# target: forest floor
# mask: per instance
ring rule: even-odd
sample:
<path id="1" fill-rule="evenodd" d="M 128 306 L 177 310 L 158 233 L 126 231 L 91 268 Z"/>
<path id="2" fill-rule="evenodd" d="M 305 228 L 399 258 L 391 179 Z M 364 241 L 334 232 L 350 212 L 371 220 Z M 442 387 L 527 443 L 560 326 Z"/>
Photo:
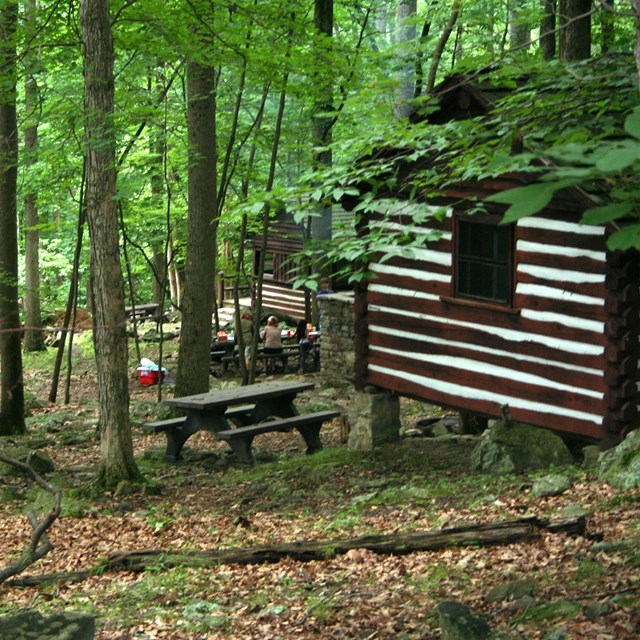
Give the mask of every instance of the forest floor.
<path id="1" fill-rule="evenodd" d="M 390 555 L 358 549 L 307 563 L 286 558 L 275 563 L 166 568 L 161 563 L 143 572 L 99 571 L 80 581 L 54 580 L 31 586 L 0 585 L 0 616 L 33 607 L 44 614 L 66 610 L 95 615 L 98 639 L 336 639 L 421 640 L 442 637 L 435 606 L 446 599 L 461 602 L 509 638 L 548 639 L 628 640 L 640 636 L 640 491 L 618 491 L 598 481 L 595 473 L 577 466 L 561 470 L 572 478 L 572 488 L 557 497 L 535 498 L 530 490 L 532 481 L 545 473 L 496 477 L 474 473 L 469 465 L 474 438 L 433 439 L 410 438 L 366 452 L 348 451 L 338 420 L 323 428 L 324 451 L 305 457 L 303 441 L 295 434 L 266 434 L 253 441 L 257 462 L 253 469 L 240 468 L 226 445 L 201 432 L 188 441 L 184 463 L 170 464 L 163 460 L 164 436 L 143 433 L 141 424 L 158 416 L 157 387 L 141 387 L 132 366 L 131 403 L 134 449 L 139 468 L 155 490 L 120 495 L 93 493 L 92 484 L 100 455 L 97 433 L 97 394 L 90 360 L 75 365 L 70 404 L 48 403 L 51 357 L 27 358 L 25 382 L 31 408 L 28 435 L 1 443 L 3 451 L 18 445 L 45 450 L 57 466 L 46 480 L 64 489 L 63 512 L 48 534 L 54 549 L 19 577 L 94 569 L 118 550 L 213 550 L 310 540 L 327 541 L 377 534 L 399 534 L 518 519 L 530 515 L 555 519 L 577 505 L 587 510 L 587 537 L 545 532 L 536 541 L 490 546 L 458 546 L 435 551 Z M 32 531 L 25 514 L 30 505 L 43 513 L 51 504 L 30 482 L 14 473 L 0 476 L 0 568 L 26 547 Z M 320 374 L 304 376 L 316 382 L 316 391 L 300 398 L 311 407 L 348 407 L 349 391 L 330 388 Z M 525 579 L 533 582 L 533 596 L 527 600 L 491 599 L 493 587 Z M 404 428 L 439 410 L 414 402 L 402 402 Z M 232 379 L 212 379 L 212 387 L 233 384 Z M 170 353 L 164 366 L 173 367 Z"/>

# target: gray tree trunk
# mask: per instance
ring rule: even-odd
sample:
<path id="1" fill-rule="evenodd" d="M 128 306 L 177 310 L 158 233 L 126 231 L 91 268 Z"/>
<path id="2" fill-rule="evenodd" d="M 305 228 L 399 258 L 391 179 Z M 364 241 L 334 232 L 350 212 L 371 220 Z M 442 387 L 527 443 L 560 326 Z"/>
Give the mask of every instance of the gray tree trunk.
<path id="1" fill-rule="evenodd" d="M 333 76 L 330 63 L 331 55 L 329 42 L 333 35 L 333 0 L 314 0 L 314 24 L 317 31 L 325 37 L 318 53 L 318 57 L 322 62 L 319 75 L 316 76 L 316 85 L 320 90 L 315 102 L 315 112 L 312 122 L 312 136 L 314 148 L 313 160 L 315 166 L 329 168 L 332 164 L 332 152 L 330 146 L 332 139 L 331 130 L 333 123 L 333 117 L 324 114 L 330 113 L 333 108 Z M 311 237 L 314 242 L 330 241 L 332 233 L 332 209 L 329 205 L 321 209 L 319 216 L 311 217 Z M 323 269 L 320 263 L 315 269 L 317 271 Z"/>
<path id="2" fill-rule="evenodd" d="M 134 459 L 129 415 L 128 364 L 128 348 L 124 310 L 124 283 L 120 259 L 116 194 L 116 178 L 115 133 L 113 129 L 114 89 L 113 63 L 114 55 L 108 0 L 80 0 L 80 13 L 83 41 L 87 162 L 87 215 L 90 237 L 91 270 L 94 312 L 94 338 L 100 414 L 101 440 L 101 461 L 99 479 L 104 486 L 112 487 L 122 480 L 133 479 L 139 475 Z"/>
<path id="3" fill-rule="evenodd" d="M 397 120 L 408 118 L 414 109 L 409 102 L 415 96 L 415 64 L 412 47 L 417 35 L 415 20 L 417 9 L 417 0 L 397 0 L 397 42 L 400 48 L 401 68 L 396 101 L 394 107 L 394 115 Z"/>
<path id="4" fill-rule="evenodd" d="M 0 12 L 0 71 L 2 78 L 0 85 L 0 435 L 18 434 L 25 432 L 24 407 L 24 392 L 21 347 L 21 332 L 18 297 L 18 237 L 16 195 L 17 191 L 17 174 L 18 142 L 16 108 L 16 32 L 18 5 L 14 0 L 3 3 Z"/>
<path id="5" fill-rule="evenodd" d="M 568 62 L 586 59 L 590 57 L 591 41 L 591 0 L 559 0 L 559 57 L 561 61 Z"/>
<path id="6" fill-rule="evenodd" d="M 30 189 L 24 196 L 25 241 L 25 271 L 24 316 L 25 323 L 24 346 L 27 351 L 39 351 L 45 349 L 44 337 L 42 327 L 40 296 L 38 208 L 37 207 L 37 194 Z M 38 51 L 32 44 L 25 53 L 25 102 L 26 122 L 24 130 L 24 161 L 27 172 L 37 159 L 38 130 L 37 125 L 37 105 L 38 101 L 36 81 L 34 74 L 38 61 Z M 24 14 L 25 18 L 25 29 L 30 36 L 36 32 L 36 0 L 25 0 Z"/>
<path id="7" fill-rule="evenodd" d="M 214 69 L 192 62 L 188 68 L 187 74 L 189 147 L 192 156 L 189 162 L 189 186 L 187 255 L 185 273 L 185 286 L 182 299 L 182 320 L 175 394 L 179 396 L 205 392 L 209 390 L 209 357 L 212 334 L 212 319 L 215 279 L 216 235 L 217 187 L 216 118 L 215 75 Z"/>
<path id="8" fill-rule="evenodd" d="M 556 0 L 541 0 L 542 8 L 542 18 L 540 28 L 540 46 L 545 60 L 550 60 L 554 58 L 556 54 L 556 36 L 555 32 L 556 26 L 556 11 L 557 4 Z"/>

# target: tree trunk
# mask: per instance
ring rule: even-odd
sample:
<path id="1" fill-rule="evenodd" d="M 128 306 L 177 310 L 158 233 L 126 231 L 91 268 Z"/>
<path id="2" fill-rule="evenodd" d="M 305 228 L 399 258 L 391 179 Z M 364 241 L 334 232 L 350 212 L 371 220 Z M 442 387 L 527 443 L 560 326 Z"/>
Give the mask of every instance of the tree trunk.
<path id="1" fill-rule="evenodd" d="M 527 8 L 524 4 L 523 0 L 512 1 L 513 3 L 509 13 L 509 28 L 510 50 L 520 50 L 528 48 L 530 44 L 530 29 L 527 19 L 523 18 L 523 13 L 525 13 Z"/>
<path id="2" fill-rule="evenodd" d="M 329 115 L 333 110 L 333 73 L 331 63 L 331 40 L 333 36 L 334 11 L 333 6 L 333 0 L 314 0 L 314 25 L 317 31 L 321 36 L 316 58 L 322 62 L 314 82 L 318 91 L 315 102 L 312 122 L 313 160 L 314 166 L 319 169 L 330 168 L 332 164 L 332 153 L 331 149 L 333 117 Z M 332 206 L 321 206 L 319 215 L 311 217 L 311 238 L 314 243 L 328 242 L 332 235 Z M 322 270 L 322 265 L 318 264 L 314 269 L 318 271 Z"/>
<path id="3" fill-rule="evenodd" d="M 121 569 L 129 571 L 142 571 L 151 566 L 156 567 L 160 564 L 166 568 L 177 566 L 214 566 L 220 564 L 249 564 L 272 563 L 288 558 L 302 562 L 319 561 L 357 549 L 366 549 L 379 554 L 406 554 L 423 551 L 435 551 L 454 546 L 489 546 L 538 541 L 545 532 L 562 532 L 574 535 L 585 535 L 585 518 L 571 518 L 549 521 L 532 517 L 511 521 L 468 526 L 429 532 L 366 536 L 361 538 L 320 541 L 301 541 L 255 547 L 193 552 L 174 552 L 165 550 L 123 551 L 112 553 L 107 560 L 108 570 Z"/>
<path id="4" fill-rule="evenodd" d="M 7 1 L 0 10 L 0 69 L 3 77 L 0 86 L 0 435 L 20 434 L 25 432 L 24 407 L 24 391 L 21 346 L 21 331 L 18 296 L 18 237 L 16 195 L 17 183 L 18 138 L 16 108 L 16 29 L 18 13 L 18 2 Z"/>
<path id="5" fill-rule="evenodd" d="M 640 0 L 632 0 L 632 5 L 635 16 L 636 28 L 636 40 L 635 44 L 634 53 L 636 68 L 636 77 L 638 84 L 639 89 L 640 87 Z"/>
<path id="6" fill-rule="evenodd" d="M 556 0 L 541 0 L 542 4 L 542 17 L 540 29 L 540 46 L 545 60 L 550 60 L 554 58 L 556 54 L 556 36 L 555 32 L 556 26 Z"/>
<path id="7" fill-rule="evenodd" d="M 185 276 L 185 287 L 182 300 L 182 318 L 179 356 L 176 376 L 175 395 L 180 396 L 209 391 L 209 358 L 212 333 L 212 319 L 215 279 L 217 184 L 215 70 L 192 61 L 187 72 L 189 146 L 191 154 L 189 162 L 189 186 L 187 254 Z"/>
<path id="8" fill-rule="evenodd" d="M 397 42 L 400 48 L 401 69 L 399 80 L 398 92 L 394 108 L 394 115 L 397 120 L 401 120 L 410 116 L 414 109 L 409 102 L 415 96 L 415 66 L 412 45 L 415 41 L 417 36 L 415 21 L 417 9 L 417 0 L 398 0 L 397 5 Z"/>
<path id="9" fill-rule="evenodd" d="M 39 351 L 45 349 L 44 336 L 42 327 L 40 296 L 39 253 L 39 240 L 37 194 L 30 188 L 24 196 L 25 240 L 25 272 L 24 317 L 25 323 L 24 346 L 27 351 Z M 34 76 L 38 60 L 37 48 L 31 44 L 25 54 L 25 110 L 26 121 L 24 132 L 25 169 L 27 173 L 37 160 L 38 129 L 37 124 L 37 106 L 38 100 L 36 80 Z M 25 0 L 24 13 L 25 17 L 25 28 L 30 40 L 37 31 L 35 0 Z"/>
<path id="10" fill-rule="evenodd" d="M 134 459 L 129 416 L 128 364 L 126 325 L 124 311 L 124 283 L 120 260 L 116 196 L 116 176 L 115 133 L 113 129 L 114 83 L 113 69 L 114 55 L 108 0 L 80 0 L 80 14 L 83 40 L 87 161 L 87 217 L 90 235 L 91 271 L 94 308 L 94 338 L 100 414 L 101 440 L 101 461 L 99 479 L 105 487 L 112 487 L 122 480 L 133 479 L 139 475 Z"/>
<path id="11" fill-rule="evenodd" d="M 559 18 L 560 22 L 559 41 L 559 57 L 561 61 L 568 62 L 582 60 L 590 57 L 591 39 L 591 0 L 559 0 Z"/>

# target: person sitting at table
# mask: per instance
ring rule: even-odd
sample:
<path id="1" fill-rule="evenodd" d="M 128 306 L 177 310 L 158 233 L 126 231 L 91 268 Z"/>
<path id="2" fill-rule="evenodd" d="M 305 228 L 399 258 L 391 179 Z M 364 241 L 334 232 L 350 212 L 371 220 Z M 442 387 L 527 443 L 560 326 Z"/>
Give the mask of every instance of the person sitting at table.
<path id="1" fill-rule="evenodd" d="M 281 336 L 281 330 L 276 316 L 269 316 L 266 326 L 262 333 L 262 338 L 264 342 L 264 347 L 263 351 L 265 355 L 272 355 L 282 354 L 283 350 Z M 265 361 L 266 372 L 269 373 L 275 371 L 275 358 L 267 358 Z"/>
<path id="2" fill-rule="evenodd" d="M 300 320 L 297 325 L 295 336 L 295 339 L 299 346 L 299 371 L 303 374 L 306 370 L 306 357 L 308 353 L 310 353 L 314 346 L 313 342 L 309 339 L 308 332 L 308 326 L 305 320 Z"/>
<path id="3" fill-rule="evenodd" d="M 252 354 L 253 331 L 253 321 L 251 313 L 248 309 L 244 309 L 240 318 L 240 334 L 241 332 L 244 348 L 244 356 L 247 370 L 250 368 L 250 364 L 253 353 Z"/>

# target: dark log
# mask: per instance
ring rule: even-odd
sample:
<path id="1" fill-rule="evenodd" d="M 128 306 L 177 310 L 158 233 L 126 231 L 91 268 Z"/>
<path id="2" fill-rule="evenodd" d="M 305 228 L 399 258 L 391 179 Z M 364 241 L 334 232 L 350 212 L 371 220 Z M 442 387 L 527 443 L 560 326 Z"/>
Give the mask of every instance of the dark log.
<path id="1" fill-rule="evenodd" d="M 143 571 L 150 567 L 166 567 L 185 566 L 196 567 L 220 564 L 251 564 L 272 563 L 288 558 L 303 562 L 323 560 L 342 554 L 354 549 L 366 549 L 375 553 L 400 555 L 423 551 L 434 551 L 449 547 L 462 546 L 488 546 L 537 541 L 544 530 L 556 533 L 562 532 L 573 535 L 585 535 L 585 518 L 570 518 L 551 521 L 531 517 L 517 520 L 445 529 L 431 532 L 419 532 L 369 536 L 357 538 L 325 541 L 302 541 L 246 548 L 189 552 L 150 550 L 136 551 L 122 551 L 111 554 L 107 560 L 106 570 Z"/>

